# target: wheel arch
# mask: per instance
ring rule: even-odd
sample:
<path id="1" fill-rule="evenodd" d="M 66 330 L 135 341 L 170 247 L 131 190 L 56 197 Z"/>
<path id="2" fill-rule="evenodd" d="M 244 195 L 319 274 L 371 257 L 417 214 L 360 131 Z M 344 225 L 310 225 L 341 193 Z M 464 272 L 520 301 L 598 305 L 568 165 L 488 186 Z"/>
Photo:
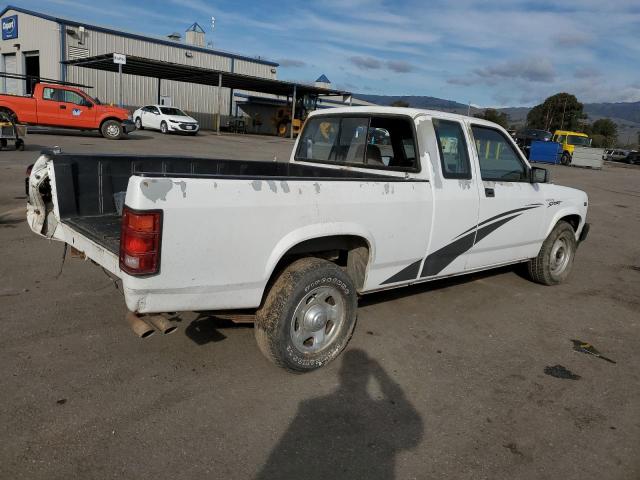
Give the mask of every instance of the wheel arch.
<path id="1" fill-rule="evenodd" d="M 15 111 L 11 108 L 6 106 L 0 106 L 0 112 L 6 113 L 7 114 L 15 119 L 15 122 L 19 122 L 19 118 Z"/>
<path id="2" fill-rule="evenodd" d="M 577 238 L 584 221 L 583 217 L 576 211 L 566 209 L 556 213 L 549 225 L 544 238 L 549 235 L 558 222 L 565 221 L 571 225 Z"/>
<path id="3" fill-rule="evenodd" d="M 106 116 L 100 120 L 98 129 L 102 129 L 104 123 L 110 120 L 113 120 L 118 122 L 122 124 L 123 120 L 117 117 L 109 115 L 110 116 Z"/>
<path id="4" fill-rule="evenodd" d="M 267 263 L 265 274 L 267 280 L 263 295 L 263 299 L 270 286 L 281 271 L 297 259 L 307 256 L 314 256 L 327 259 L 343 267 L 351 277 L 358 291 L 364 287 L 368 270 L 374 256 L 374 248 L 371 236 L 364 232 L 354 229 L 345 229 L 339 232 L 329 234 L 327 233 L 314 232 L 315 228 L 311 228 L 301 232 L 293 232 L 281 240 L 274 250 Z"/>

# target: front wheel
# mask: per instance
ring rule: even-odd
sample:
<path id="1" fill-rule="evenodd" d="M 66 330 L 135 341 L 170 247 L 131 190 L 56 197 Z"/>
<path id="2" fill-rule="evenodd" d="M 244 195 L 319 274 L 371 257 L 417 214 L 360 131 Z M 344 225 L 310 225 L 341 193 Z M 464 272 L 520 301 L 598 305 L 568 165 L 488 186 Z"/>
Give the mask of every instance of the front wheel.
<path id="1" fill-rule="evenodd" d="M 295 261 L 282 272 L 270 289 L 263 305 L 256 314 L 255 335 L 259 348 L 266 357 L 280 367 L 299 372 L 307 372 L 321 367 L 338 356 L 350 340 L 356 323 L 357 296 L 352 280 L 339 266 L 328 261 L 316 258 L 306 258 Z"/>
<path id="2" fill-rule="evenodd" d="M 571 164 L 571 156 L 566 152 L 562 154 L 561 159 L 561 164 L 567 166 Z"/>
<path id="3" fill-rule="evenodd" d="M 570 224 L 564 221 L 559 221 L 544 242 L 538 256 L 530 261 L 528 265 L 528 270 L 529 276 L 533 281 L 546 285 L 556 285 L 566 280 L 570 273 L 572 268 L 577 246 L 574 229 Z"/>
<path id="4" fill-rule="evenodd" d="M 116 140 L 122 138 L 123 134 L 123 130 L 120 122 L 113 120 L 107 120 L 102 124 L 101 129 L 101 133 L 104 138 Z"/>
<path id="5" fill-rule="evenodd" d="M 166 122 L 164 121 L 163 120 L 160 126 L 160 129 L 161 133 L 166 134 L 168 133 L 168 127 Z"/>
<path id="6" fill-rule="evenodd" d="M 140 117 L 139 117 L 135 119 L 135 123 L 136 129 L 141 130 L 143 130 L 143 126 Z"/>

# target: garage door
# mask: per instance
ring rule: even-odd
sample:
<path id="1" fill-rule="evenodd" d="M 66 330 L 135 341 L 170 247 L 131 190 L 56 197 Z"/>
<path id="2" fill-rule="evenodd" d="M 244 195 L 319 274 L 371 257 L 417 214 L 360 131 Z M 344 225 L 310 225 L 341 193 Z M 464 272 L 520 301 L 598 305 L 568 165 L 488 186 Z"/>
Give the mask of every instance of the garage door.
<path id="1" fill-rule="evenodd" d="M 10 73 L 17 74 L 17 62 L 15 54 L 3 54 L 4 65 L 4 69 L 6 73 Z M 20 81 L 16 79 L 5 78 L 5 93 L 18 95 L 20 92 Z"/>

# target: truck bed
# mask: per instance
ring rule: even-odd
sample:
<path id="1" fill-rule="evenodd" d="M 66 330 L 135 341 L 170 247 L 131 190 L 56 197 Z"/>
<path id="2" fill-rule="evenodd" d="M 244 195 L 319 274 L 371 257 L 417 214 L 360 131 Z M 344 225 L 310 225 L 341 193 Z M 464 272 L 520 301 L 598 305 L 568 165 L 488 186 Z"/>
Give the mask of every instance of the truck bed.
<path id="1" fill-rule="evenodd" d="M 120 235 L 120 215 L 116 207 L 115 196 L 124 196 L 131 176 L 151 177 L 266 180 L 271 181 L 293 180 L 304 181 L 349 181 L 360 180 L 392 182 L 404 181 L 404 177 L 390 176 L 374 173 L 335 169 L 288 163 L 196 158 L 186 157 L 181 158 L 160 156 L 92 155 L 52 154 L 55 174 L 56 194 L 61 222 L 113 253 L 118 254 Z"/>

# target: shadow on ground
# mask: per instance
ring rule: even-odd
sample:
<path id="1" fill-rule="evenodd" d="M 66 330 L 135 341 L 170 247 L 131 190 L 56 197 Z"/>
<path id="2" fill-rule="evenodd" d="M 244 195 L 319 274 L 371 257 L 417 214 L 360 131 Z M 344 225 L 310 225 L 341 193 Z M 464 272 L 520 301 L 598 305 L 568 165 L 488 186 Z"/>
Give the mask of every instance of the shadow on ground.
<path id="1" fill-rule="evenodd" d="M 265 465 L 257 477 L 258 480 L 294 478 L 309 480 L 344 479 L 393 479 L 395 475 L 395 458 L 401 451 L 417 447 L 423 436 L 423 422 L 417 411 L 406 398 L 400 386 L 395 383 L 377 361 L 370 358 L 362 350 L 354 349 L 344 353 L 339 375 L 341 383 L 334 392 L 328 395 L 301 402 L 293 421 L 270 455 Z M 372 380 L 378 384 L 380 394 L 371 395 L 369 385 Z"/>

